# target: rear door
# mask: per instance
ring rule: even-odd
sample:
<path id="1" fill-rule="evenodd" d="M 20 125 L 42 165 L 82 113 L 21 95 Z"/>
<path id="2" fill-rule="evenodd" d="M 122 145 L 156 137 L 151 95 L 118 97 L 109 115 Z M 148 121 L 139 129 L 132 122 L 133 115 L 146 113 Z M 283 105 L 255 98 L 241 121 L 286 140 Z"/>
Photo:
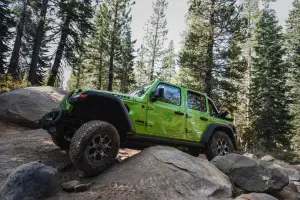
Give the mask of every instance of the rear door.
<path id="1" fill-rule="evenodd" d="M 196 141 L 200 141 L 205 131 L 209 125 L 209 115 L 207 107 L 207 100 L 206 96 L 203 95 L 192 91 L 187 91 L 187 127 L 186 131 L 187 137 L 189 140 Z"/>
<path id="2" fill-rule="evenodd" d="M 147 108 L 147 123 L 146 130 L 150 133 L 158 136 L 159 137 L 178 139 L 183 138 L 185 131 L 185 124 L 186 122 L 184 104 L 182 100 L 183 95 L 183 91 L 178 87 L 164 83 L 159 83 L 157 88 L 164 88 L 164 97 L 158 99 L 155 102 L 149 101 Z"/>

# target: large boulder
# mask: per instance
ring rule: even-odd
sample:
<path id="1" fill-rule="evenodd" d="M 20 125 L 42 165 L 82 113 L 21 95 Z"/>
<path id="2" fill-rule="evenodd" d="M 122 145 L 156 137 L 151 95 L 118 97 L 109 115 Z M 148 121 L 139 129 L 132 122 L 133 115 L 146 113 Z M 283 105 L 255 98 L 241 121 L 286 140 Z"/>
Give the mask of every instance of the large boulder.
<path id="1" fill-rule="evenodd" d="M 290 164 L 280 160 L 278 160 L 269 155 L 266 155 L 259 160 L 261 160 L 273 163 L 278 165 L 281 166 L 288 175 L 290 181 L 295 181 L 299 182 L 300 180 L 300 175 L 299 168 L 296 166 L 290 165 Z"/>
<path id="2" fill-rule="evenodd" d="M 242 154 L 245 156 L 253 159 L 258 159 L 257 156 L 253 155 L 255 154 L 248 153 L 244 153 L 246 154 Z"/>
<path id="3" fill-rule="evenodd" d="M 236 198 L 235 200 L 277 200 L 277 199 L 270 195 L 262 193 L 252 193 L 248 194 L 244 194 Z"/>
<path id="4" fill-rule="evenodd" d="M 43 86 L 45 87 L 30 87 L 26 88 L 18 89 L 8 92 L 0 94 L 0 119 L 15 123 L 24 126 L 32 128 L 39 128 L 38 120 L 42 118 L 43 115 L 49 112 L 53 109 L 57 107 L 58 102 L 66 95 L 66 92 L 60 89 L 56 89 L 51 87 Z"/>
<path id="5" fill-rule="evenodd" d="M 236 154 L 231 154 L 220 157 L 217 157 L 212 160 L 212 162 L 216 167 L 229 176 L 232 181 L 240 188 L 248 192 L 256 192 L 260 193 L 267 192 L 282 190 L 289 182 L 288 176 L 282 168 L 281 166 L 268 162 L 260 160 L 251 159 L 251 158 Z"/>
<path id="6" fill-rule="evenodd" d="M 268 155 L 264 156 L 260 159 L 268 162 L 270 162 L 275 160 L 274 157 L 270 156 L 271 155 Z"/>
<path id="7" fill-rule="evenodd" d="M 275 159 L 273 163 L 281 166 L 288 175 L 290 181 L 295 181 L 299 182 L 300 180 L 300 173 L 298 169 L 294 166 L 282 161 L 276 160 Z"/>
<path id="8" fill-rule="evenodd" d="M 148 148 L 123 162 L 118 163 L 95 179 L 92 187 L 89 192 L 92 194 L 101 192 L 101 199 L 139 199 L 158 200 L 165 199 L 167 200 L 187 199 L 195 200 L 193 199 L 209 200 L 230 198 L 232 195 L 232 186 L 227 176 L 206 160 L 196 158 L 176 149 L 169 147 L 156 146 Z M 84 199 L 93 199 L 85 197 Z"/>
<path id="9" fill-rule="evenodd" d="M 298 192 L 297 187 L 293 182 L 290 182 L 288 186 L 285 187 L 282 191 L 274 192 L 271 194 L 275 197 L 281 200 L 300 200 L 300 196 Z"/>
<path id="10" fill-rule="evenodd" d="M 0 190 L 0 200 L 18 200 L 23 199 L 38 200 L 47 198 L 53 196 L 59 189 L 59 178 L 57 170 L 49 166 L 36 162 L 33 162 L 22 165 L 14 170 L 10 175 Z"/>

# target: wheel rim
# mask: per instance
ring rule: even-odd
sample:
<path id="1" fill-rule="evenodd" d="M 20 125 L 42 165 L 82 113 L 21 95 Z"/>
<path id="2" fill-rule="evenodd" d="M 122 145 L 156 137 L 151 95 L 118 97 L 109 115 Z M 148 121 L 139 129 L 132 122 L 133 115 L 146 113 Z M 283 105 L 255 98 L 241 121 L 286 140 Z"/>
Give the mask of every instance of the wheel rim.
<path id="1" fill-rule="evenodd" d="M 226 140 L 222 139 L 218 139 L 217 142 L 217 151 L 219 155 L 219 156 L 223 156 L 230 153 L 230 149 Z"/>
<path id="2" fill-rule="evenodd" d="M 87 156 L 90 161 L 94 163 L 99 163 L 103 161 L 106 157 L 108 157 L 111 151 L 111 139 L 108 135 L 102 134 L 96 134 L 89 143 L 86 152 Z"/>

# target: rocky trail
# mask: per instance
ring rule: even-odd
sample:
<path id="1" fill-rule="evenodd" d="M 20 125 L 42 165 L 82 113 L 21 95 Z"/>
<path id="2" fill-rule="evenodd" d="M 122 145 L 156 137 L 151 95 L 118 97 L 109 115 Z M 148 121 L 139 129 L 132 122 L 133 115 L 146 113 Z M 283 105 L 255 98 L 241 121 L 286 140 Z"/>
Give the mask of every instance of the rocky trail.
<path id="1" fill-rule="evenodd" d="M 59 149 L 56 145 L 54 145 L 49 134 L 45 131 L 41 129 L 32 130 L 32 129 L 21 127 L 17 125 L 5 123 L 4 121 L 0 121 L 0 187 L 4 182 L 13 169 L 25 163 L 34 161 L 38 161 L 44 164 L 52 167 L 58 170 L 60 175 L 60 179 L 61 183 L 75 179 L 79 179 L 80 175 L 73 167 L 70 161 L 68 153 L 64 151 Z M 121 149 L 118 158 L 119 161 L 123 160 L 139 152 L 139 151 L 127 149 Z"/>

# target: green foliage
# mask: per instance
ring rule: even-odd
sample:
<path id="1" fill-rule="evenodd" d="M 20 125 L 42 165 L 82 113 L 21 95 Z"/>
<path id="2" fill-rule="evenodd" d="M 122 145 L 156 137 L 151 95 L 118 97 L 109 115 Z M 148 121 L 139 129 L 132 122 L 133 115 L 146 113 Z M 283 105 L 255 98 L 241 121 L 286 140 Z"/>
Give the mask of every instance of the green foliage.
<path id="1" fill-rule="evenodd" d="M 9 5 L 9 1 L 7 0 L 1 0 L 0 5 L 0 74 L 4 74 L 6 69 L 6 60 L 5 60 L 8 55 L 8 53 L 10 49 L 8 45 L 9 40 L 12 38 L 12 33 L 10 30 L 14 25 L 14 21 L 11 10 L 10 11 Z"/>
<path id="2" fill-rule="evenodd" d="M 193 72 L 194 79 L 199 81 L 199 84 L 204 83 L 204 90 L 209 96 L 213 96 L 213 92 L 218 91 L 217 84 L 213 84 L 222 79 L 222 75 L 228 66 L 227 59 L 228 61 L 228 46 L 224 45 L 232 38 L 232 35 L 239 24 L 239 14 L 238 10 L 239 8 L 235 0 L 212 0 L 208 1 L 200 0 L 189 1 L 190 6 L 187 18 L 188 26 L 186 33 L 185 31 L 184 45 L 180 53 L 180 66 L 186 68 L 190 68 Z"/>
<path id="3" fill-rule="evenodd" d="M 291 125 L 290 123 L 291 117 L 288 110 L 288 105 L 286 100 L 286 96 L 288 89 L 286 82 L 287 66 L 283 58 L 285 54 L 284 43 L 284 39 L 280 29 L 282 29 L 278 24 L 274 10 L 265 9 L 259 14 L 255 28 L 255 39 L 256 45 L 254 46 L 255 54 L 253 65 L 253 76 L 250 94 L 250 111 L 253 131 L 256 135 L 257 141 L 264 139 L 266 149 L 267 148 L 271 148 L 274 143 L 279 144 L 286 148 L 289 148 L 291 135 Z"/>
<path id="4" fill-rule="evenodd" d="M 59 73 L 61 69 L 61 64 L 63 60 L 69 66 L 73 67 L 77 61 L 77 57 L 79 53 L 83 50 L 83 40 L 88 38 L 91 34 L 94 28 L 91 19 L 93 18 L 94 10 L 92 6 L 92 0 L 78 0 L 70 1 L 60 0 L 58 4 L 59 9 L 58 14 L 59 19 L 60 17 L 60 23 L 59 28 L 57 32 L 60 37 L 55 56 L 54 62 L 49 75 L 49 79 L 47 81 L 47 85 L 54 86 L 59 78 Z"/>
<path id="5" fill-rule="evenodd" d="M 10 91 L 15 89 L 22 88 L 30 86 L 30 83 L 25 80 L 21 80 L 13 78 L 13 76 L 9 74 L 0 74 L 0 94 L 6 92 Z"/>
<path id="6" fill-rule="evenodd" d="M 136 82 L 137 86 L 142 86 L 148 84 L 149 84 L 149 74 L 146 74 L 150 72 L 149 71 L 147 66 L 146 55 L 146 50 L 143 43 L 137 51 L 137 56 L 135 66 L 135 72 Z"/>
<path id="7" fill-rule="evenodd" d="M 125 92 L 129 91 L 135 82 L 133 71 L 134 59 L 133 55 L 134 51 L 133 46 L 136 41 L 132 41 L 130 22 L 131 24 L 131 11 L 130 7 L 132 4 L 127 0 L 117 0 L 113 3 L 109 1 L 104 1 L 100 3 L 94 20 L 95 30 L 92 34 L 90 40 L 85 40 L 83 46 L 84 50 L 82 54 L 80 54 L 80 58 L 73 68 L 73 74 L 68 84 L 70 88 L 77 86 L 88 88 L 93 88 L 101 90 L 101 89 L 106 90 L 110 82 L 109 75 L 110 71 L 112 71 L 114 77 L 112 81 L 114 90 Z M 111 63 L 113 67 L 111 70 Z"/>
<path id="8" fill-rule="evenodd" d="M 166 0 L 154 0 L 152 7 L 153 11 L 151 17 L 147 22 L 145 28 L 145 34 L 143 40 L 143 54 L 144 64 L 136 67 L 145 67 L 137 70 L 145 71 L 148 80 L 144 82 L 150 82 L 157 78 L 161 75 L 162 71 L 161 67 L 162 61 L 165 55 L 165 49 L 164 45 L 167 38 L 167 33 L 168 35 L 166 16 L 165 14 L 168 4 Z"/>
<path id="9" fill-rule="evenodd" d="M 173 40 L 171 40 L 166 51 L 166 53 L 163 59 L 162 66 L 162 71 L 161 78 L 166 81 L 170 82 L 172 79 L 172 78 L 176 71 L 176 56 L 174 47 L 174 43 Z"/>
<path id="10" fill-rule="evenodd" d="M 293 131 L 294 135 L 292 139 L 293 150 L 294 149 L 300 152 L 300 115 L 299 111 L 300 107 L 300 85 L 299 81 L 300 75 L 300 26 L 299 22 L 300 18 L 300 3 L 298 0 L 294 0 L 293 5 L 293 10 L 291 10 L 287 24 L 287 28 L 286 41 L 288 53 L 288 58 L 289 72 L 288 83 L 292 88 L 289 98 L 292 102 L 292 104 L 290 107 L 290 111 L 294 118 L 292 123 L 294 127 Z"/>

